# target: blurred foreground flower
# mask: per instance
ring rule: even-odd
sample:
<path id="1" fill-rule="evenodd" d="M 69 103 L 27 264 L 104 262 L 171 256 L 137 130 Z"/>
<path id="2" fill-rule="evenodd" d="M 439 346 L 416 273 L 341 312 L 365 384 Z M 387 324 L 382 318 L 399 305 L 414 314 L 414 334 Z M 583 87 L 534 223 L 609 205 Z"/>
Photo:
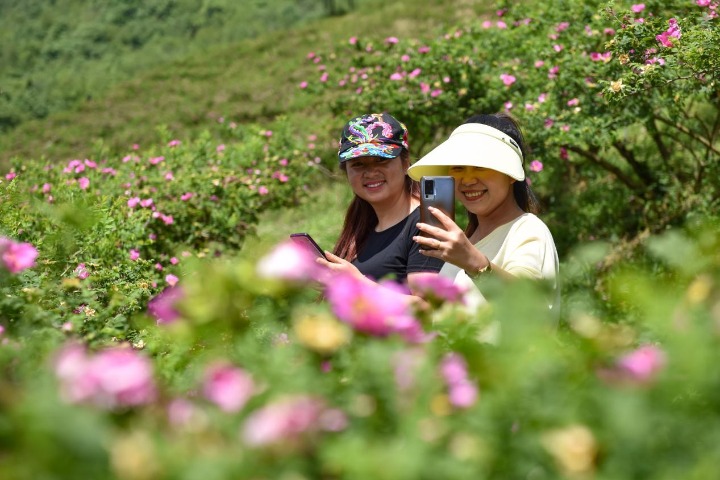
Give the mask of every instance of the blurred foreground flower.
<path id="1" fill-rule="evenodd" d="M 0 262 L 9 272 L 14 274 L 31 267 L 35 266 L 35 260 L 38 255 L 37 249 L 29 243 L 23 243 L 17 242 L 5 237 L 0 237 Z"/>
<path id="2" fill-rule="evenodd" d="M 448 394 L 450 403 L 454 406 L 460 408 L 467 408 L 472 406 L 477 401 L 478 393 L 477 386 L 468 378 L 467 365 L 463 357 L 456 353 L 449 353 L 442 361 L 440 367 L 440 371 L 448 387 Z"/>
<path id="3" fill-rule="evenodd" d="M 617 363 L 618 369 L 627 377 L 632 380 L 642 383 L 651 382 L 664 367 L 666 363 L 666 357 L 664 352 L 656 346 L 652 345 L 644 345 L 620 358 Z"/>
<path id="4" fill-rule="evenodd" d="M 203 394 L 207 399 L 215 404 L 222 410 L 229 413 L 237 412 L 242 409 L 248 400 L 254 394 L 255 386 L 250 375 L 243 370 L 226 363 L 222 362 L 210 365 L 205 372 L 203 384 Z"/>
<path id="5" fill-rule="evenodd" d="M 318 265 L 315 261 L 316 256 L 303 247 L 291 241 L 287 241 L 279 244 L 258 262 L 257 267 L 257 271 L 258 275 L 264 278 L 270 278 L 291 281 L 295 281 L 318 280 L 324 267 Z"/>
<path id="6" fill-rule="evenodd" d="M 383 337 L 395 333 L 399 334 L 409 342 L 419 342 L 427 340 L 428 336 L 424 333 L 420 324 L 411 314 L 407 297 L 400 292 L 399 287 L 392 283 L 377 284 L 364 282 L 352 276 L 340 274 L 334 277 L 327 287 L 326 294 L 333 311 L 338 318 L 360 332 Z"/>
<path id="7" fill-rule="evenodd" d="M 542 443 L 545 448 L 554 458 L 557 464 L 566 475 L 571 476 L 585 475 L 592 472 L 598 449 L 596 441 L 591 431 L 583 425 L 572 425 L 565 428 L 551 431 L 542 436 Z"/>
<path id="8" fill-rule="evenodd" d="M 129 348 L 114 348 L 101 351 L 93 355 L 89 354 L 81 344 L 68 344 L 57 353 L 54 367 L 56 375 L 60 382 L 61 394 L 65 400 L 74 403 L 88 402 L 103 408 L 112 409 L 142 405 L 152 402 L 156 396 L 156 390 L 154 382 L 151 362 L 143 355 Z"/>
<path id="9" fill-rule="evenodd" d="M 174 322 L 180 317 L 180 313 L 176 310 L 176 305 L 184 296 L 184 292 L 180 286 L 171 286 L 166 288 L 160 293 L 149 301 L 148 306 L 148 312 L 155 318 L 158 325 L 169 324 Z"/>
<path id="10" fill-rule="evenodd" d="M 299 317 L 295 322 L 293 327 L 296 336 L 299 342 L 309 348 L 321 354 L 332 354 L 342 346 L 348 342 L 350 336 L 346 326 L 341 324 L 329 314 L 307 314 Z"/>
<path id="11" fill-rule="evenodd" d="M 302 445 L 307 438 L 320 431 L 341 431 L 347 427 L 347 419 L 344 413 L 340 410 L 328 408 L 322 399 L 309 396 L 301 395 L 286 398 L 267 405 L 251 414 L 246 421 L 241 433 L 244 443 L 254 447 L 261 447 L 276 444 L 286 445 L 290 447 Z"/>
<path id="12" fill-rule="evenodd" d="M 422 297 L 429 301 L 450 302 L 464 303 L 464 299 L 465 289 L 457 285 L 449 278 L 432 273 L 418 273 L 407 279 L 412 290 L 419 293 Z"/>

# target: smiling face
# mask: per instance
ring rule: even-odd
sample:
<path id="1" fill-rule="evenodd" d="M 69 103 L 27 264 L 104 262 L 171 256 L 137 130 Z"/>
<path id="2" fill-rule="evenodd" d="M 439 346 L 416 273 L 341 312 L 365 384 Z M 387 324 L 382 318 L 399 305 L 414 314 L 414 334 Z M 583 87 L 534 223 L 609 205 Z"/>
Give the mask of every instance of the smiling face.
<path id="1" fill-rule="evenodd" d="M 358 157 L 345 162 L 345 167 L 349 183 L 354 193 L 359 197 L 365 200 L 375 207 L 385 204 L 392 204 L 406 194 L 405 185 L 405 173 L 408 165 L 399 157 L 394 158 L 370 157 Z"/>
<path id="2" fill-rule="evenodd" d="M 449 174 L 455 178 L 456 196 L 470 212 L 475 214 L 480 219 L 501 219 L 516 212 L 519 208 L 513 194 L 513 187 L 514 179 L 497 171 L 485 168 L 468 166 L 455 166 L 449 168 Z"/>

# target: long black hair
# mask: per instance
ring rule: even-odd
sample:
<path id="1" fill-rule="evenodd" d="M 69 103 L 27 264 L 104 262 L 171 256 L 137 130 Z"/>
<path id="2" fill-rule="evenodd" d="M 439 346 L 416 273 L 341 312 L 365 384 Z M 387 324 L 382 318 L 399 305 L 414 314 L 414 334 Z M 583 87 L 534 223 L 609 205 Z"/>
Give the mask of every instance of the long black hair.
<path id="1" fill-rule="evenodd" d="M 369 202 L 355 195 L 346 212 L 343 227 L 334 248 L 334 254 L 348 261 L 354 260 L 370 234 L 377 225 L 378 221 L 377 215 Z M 420 183 L 405 175 L 405 188 L 411 197 L 420 199 Z M 404 147 L 398 158 L 407 168 L 409 165 L 409 152 Z M 341 169 L 346 170 L 346 162 L 341 163 Z"/>

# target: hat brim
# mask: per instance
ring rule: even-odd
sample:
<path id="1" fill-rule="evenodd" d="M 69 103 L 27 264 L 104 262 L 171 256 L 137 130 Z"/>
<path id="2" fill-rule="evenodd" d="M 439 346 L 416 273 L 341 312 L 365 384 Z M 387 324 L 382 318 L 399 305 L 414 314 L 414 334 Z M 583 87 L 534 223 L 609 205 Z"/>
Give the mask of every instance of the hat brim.
<path id="1" fill-rule="evenodd" d="M 450 166 L 468 166 L 486 168 L 500 172 L 520 181 L 525 179 L 522 158 L 514 148 L 506 143 L 508 136 L 497 130 L 482 124 L 464 124 L 457 128 L 448 139 L 432 150 L 409 168 L 408 175 L 415 180 L 419 180 L 424 176 L 439 176 L 448 175 Z"/>
<path id="2" fill-rule="evenodd" d="M 403 147 L 399 145 L 372 143 L 363 143 L 337 154 L 341 163 L 355 158 L 364 157 L 371 157 L 394 158 L 400 155 Z"/>

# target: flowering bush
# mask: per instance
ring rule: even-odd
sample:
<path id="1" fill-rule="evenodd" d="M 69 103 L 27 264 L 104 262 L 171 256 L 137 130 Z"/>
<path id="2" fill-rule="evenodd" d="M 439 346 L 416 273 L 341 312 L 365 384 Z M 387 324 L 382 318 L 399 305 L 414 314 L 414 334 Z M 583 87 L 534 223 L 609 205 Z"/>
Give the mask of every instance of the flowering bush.
<path id="1" fill-rule="evenodd" d="M 451 130 L 472 114 L 508 111 L 521 121 L 531 152 L 526 161 L 532 185 L 547 208 L 544 214 L 563 254 L 579 240 L 631 238 L 647 230 L 655 233 L 682 222 L 689 213 L 716 211 L 718 162 L 707 160 L 718 156 L 717 101 L 720 43 L 717 2 L 684 0 L 638 4 L 629 2 L 565 1 L 550 8 L 541 3 L 498 2 L 492 18 L 470 22 L 466 26 L 450 29 L 434 41 L 421 43 L 411 38 L 380 44 L 358 36 L 328 54 L 314 53 L 311 61 L 320 61 L 327 76 L 324 81 L 308 82 L 305 92 L 336 90 L 335 112 L 343 116 L 367 111 L 386 110 L 404 120 L 412 133 L 415 153 L 419 155 L 445 138 Z"/>
<path id="2" fill-rule="evenodd" d="M 313 262 L 298 249 L 256 260 L 230 256 L 202 259 L 186 269 L 182 290 L 172 290 L 173 322 L 146 322 L 156 313 L 136 314 L 143 343 L 88 348 L 78 343 L 79 335 L 67 331 L 68 339 L 18 336 L 17 329 L 0 333 L 0 388 L 2 401 L 0 439 L 5 454 L 0 459 L 2 478 L 34 478 L 51 475 L 61 478 L 187 478 L 189 472 L 239 478 L 296 476 L 306 478 L 521 478 L 538 471 L 548 478 L 603 477 L 613 478 L 682 476 L 689 470 L 706 479 L 715 471 L 713 448 L 718 417 L 717 374 L 711 367 L 719 358 L 720 263 L 715 253 L 720 246 L 720 228 L 711 222 L 686 232 L 674 230 L 646 241 L 644 247 L 674 275 L 664 279 L 641 267 L 618 269 L 613 279 L 617 302 L 639 313 L 634 317 L 597 317 L 595 304 L 576 294 L 568 298 L 568 326 L 558 329 L 554 317 L 542 307 L 545 294 L 532 283 L 517 282 L 497 291 L 491 307 L 475 311 L 465 308 L 462 291 L 447 295 L 447 285 L 423 281 L 428 289 L 438 288 L 431 311 L 395 305 L 398 293 L 385 286 L 350 288 L 342 276 L 309 285 L 271 263 L 291 261 L 302 269 Z M 566 264 L 567 276 L 580 275 L 593 257 L 580 255 Z M 398 312 L 424 334 L 422 343 L 394 323 Z M 500 323 L 500 339 L 491 344 L 478 340 L 489 325 Z M 672 263 L 678 250 L 685 252 L 685 261 Z M 316 302 L 318 291 L 326 293 L 331 301 Z M 19 279 L 32 269 L 4 279 Z M 390 313 L 384 325 L 378 312 Z"/>
<path id="3" fill-rule="evenodd" d="M 131 338 L 134 334 L 129 322 L 133 314 L 144 308 L 149 298 L 166 288 L 178 284 L 187 263 L 199 257 L 220 255 L 239 250 L 246 236 L 253 232 L 261 211 L 295 205 L 305 195 L 307 184 L 320 178 L 315 167 L 319 160 L 311 157 L 301 140 L 294 137 L 286 124 L 279 122 L 275 132 L 253 126 L 233 127 L 238 143 L 230 146 L 212 144 L 208 135 L 189 143 L 170 138 L 163 146 L 144 149 L 135 144 L 123 158 L 74 159 L 60 165 L 39 161 L 17 161 L 0 186 L 0 232 L 14 238 L 0 238 L 0 266 L 13 273 L 38 265 L 24 276 L 23 288 L 18 292 L 0 289 L 4 300 L 0 301 L 0 321 L 7 320 L 5 328 L 29 334 L 41 326 L 85 335 L 86 340 L 102 342 L 110 338 Z M 161 302 L 158 312 L 164 316 L 170 315 Z"/>

